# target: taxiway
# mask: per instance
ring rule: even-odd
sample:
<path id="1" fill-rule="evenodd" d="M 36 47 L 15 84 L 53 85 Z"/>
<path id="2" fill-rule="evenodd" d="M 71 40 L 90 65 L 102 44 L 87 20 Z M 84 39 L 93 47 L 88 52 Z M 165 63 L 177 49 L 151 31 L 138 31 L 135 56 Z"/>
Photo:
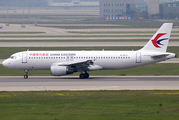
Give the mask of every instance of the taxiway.
<path id="1" fill-rule="evenodd" d="M 79 79 L 78 76 L 66 76 L 62 77 L 44 76 L 29 76 L 29 79 L 25 79 L 24 80 L 22 76 L 13 76 L 7 77 L 1 76 L 0 79 L 0 91 L 34 91 L 55 90 L 179 90 L 179 76 L 92 76 L 88 79 Z"/>

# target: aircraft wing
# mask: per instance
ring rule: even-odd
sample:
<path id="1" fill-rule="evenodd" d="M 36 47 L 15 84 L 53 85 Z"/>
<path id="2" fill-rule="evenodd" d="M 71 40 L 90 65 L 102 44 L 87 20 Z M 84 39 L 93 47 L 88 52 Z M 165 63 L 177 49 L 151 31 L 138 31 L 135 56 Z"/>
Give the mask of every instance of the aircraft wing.
<path id="1" fill-rule="evenodd" d="M 93 65 L 93 61 L 91 60 L 86 60 L 82 61 L 77 61 L 73 62 L 73 61 L 68 62 L 70 61 L 65 62 L 53 63 L 52 66 L 54 65 L 55 66 L 69 66 L 74 67 L 72 66 L 77 67 L 87 67 L 91 65 Z"/>
<path id="2" fill-rule="evenodd" d="M 98 65 L 94 65 L 94 62 L 91 60 L 85 60 L 83 61 L 78 61 L 74 62 L 72 61 L 68 62 L 64 62 L 54 63 L 50 66 L 69 66 L 70 68 L 79 69 L 81 68 L 83 70 L 90 70 L 91 71 L 96 70 L 100 70 L 104 68 Z"/>

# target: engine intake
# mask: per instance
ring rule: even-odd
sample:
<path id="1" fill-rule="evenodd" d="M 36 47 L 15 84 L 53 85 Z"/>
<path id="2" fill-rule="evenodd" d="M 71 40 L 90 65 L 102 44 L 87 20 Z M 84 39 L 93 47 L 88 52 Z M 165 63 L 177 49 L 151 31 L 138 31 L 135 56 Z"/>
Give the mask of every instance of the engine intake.
<path id="1" fill-rule="evenodd" d="M 50 71 L 51 69 L 51 75 L 56 76 L 60 76 L 64 75 L 73 74 L 74 72 L 74 70 L 69 68 L 70 67 L 64 66 L 51 66 Z"/>

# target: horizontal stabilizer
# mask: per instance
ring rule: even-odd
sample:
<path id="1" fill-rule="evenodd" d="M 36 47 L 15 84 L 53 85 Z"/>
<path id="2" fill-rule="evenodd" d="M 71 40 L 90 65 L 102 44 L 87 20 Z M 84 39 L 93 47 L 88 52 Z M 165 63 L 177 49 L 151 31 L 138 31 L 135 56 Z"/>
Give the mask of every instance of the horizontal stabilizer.
<path id="1" fill-rule="evenodd" d="M 152 58 L 157 59 L 168 56 L 169 55 L 171 54 L 163 53 L 165 54 L 157 54 L 159 55 L 155 54 L 156 55 L 151 55 Z"/>

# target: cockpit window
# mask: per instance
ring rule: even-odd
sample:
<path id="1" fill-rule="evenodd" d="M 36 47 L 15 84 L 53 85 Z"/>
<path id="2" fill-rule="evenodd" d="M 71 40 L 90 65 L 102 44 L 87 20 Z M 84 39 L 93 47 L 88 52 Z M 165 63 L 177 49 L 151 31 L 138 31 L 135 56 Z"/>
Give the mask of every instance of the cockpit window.
<path id="1" fill-rule="evenodd" d="M 16 56 L 10 56 L 10 59 L 16 59 Z"/>

